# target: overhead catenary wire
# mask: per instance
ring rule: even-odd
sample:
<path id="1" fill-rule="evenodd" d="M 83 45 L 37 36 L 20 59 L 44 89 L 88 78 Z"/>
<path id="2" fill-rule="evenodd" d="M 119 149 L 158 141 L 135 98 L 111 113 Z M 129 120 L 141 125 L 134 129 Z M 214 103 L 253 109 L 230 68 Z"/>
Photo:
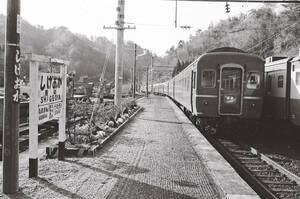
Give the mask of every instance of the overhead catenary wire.
<path id="1" fill-rule="evenodd" d="M 127 22 L 124 24 L 134 24 L 138 26 L 146 26 L 160 28 L 174 28 L 174 26 L 166 24 L 158 24 L 142 23 L 137 23 Z M 196 28 L 196 27 L 188 25 L 182 25 L 178 26 L 178 25 L 176 26 L 182 29 L 187 29 Z"/>
<path id="2" fill-rule="evenodd" d="M 242 28 L 235 30 L 234 30 L 226 33 L 235 33 L 243 31 L 259 30 L 276 30 L 276 28 Z"/>
<path id="3" fill-rule="evenodd" d="M 298 23 L 299 22 L 296 22 L 292 24 L 287 26 L 283 29 L 276 33 L 271 36 L 270 37 L 263 40 L 250 48 L 245 51 L 249 52 L 253 52 L 251 50 L 255 48 L 260 45 L 261 45 L 265 42 L 281 34 L 281 32 L 289 29 Z"/>

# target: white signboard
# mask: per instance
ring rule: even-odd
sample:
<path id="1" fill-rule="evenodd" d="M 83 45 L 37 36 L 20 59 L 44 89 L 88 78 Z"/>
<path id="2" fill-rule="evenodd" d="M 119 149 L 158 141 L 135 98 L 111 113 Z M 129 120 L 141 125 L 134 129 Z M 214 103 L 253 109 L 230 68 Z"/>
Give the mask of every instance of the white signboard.
<path id="1" fill-rule="evenodd" d="M 58 73 L 39 73 L 38 79 L 39 81 L 39 85 L 38 97 L 39 101 L 38 106 L 38 123 L 40 124 L 48 121 L 54 119 L 58 118 L 61 116 L 62 110 L 63 94 L 62 75 Z"/>

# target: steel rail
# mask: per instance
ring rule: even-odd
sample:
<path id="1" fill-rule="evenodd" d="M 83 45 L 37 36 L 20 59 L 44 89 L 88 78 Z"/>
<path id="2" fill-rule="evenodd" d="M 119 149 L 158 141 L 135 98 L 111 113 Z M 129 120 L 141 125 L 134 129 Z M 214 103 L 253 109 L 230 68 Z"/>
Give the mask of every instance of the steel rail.
<path id="1" fill-rule="evenodd" d="M 256 191 L 259 196 L 263 198 L 272 199 L 279 199 L 276 195 L 269 190 L 269 188 L 256 177 L 238 160 L 227 150 L 225 146 L 224 146 L 210 135 L 206 134 L 203 134 L 205 137 L 217 150 L 230 164 L 245 181 L 252 187 L 254 191 Z"/>
<path id="2" fill-rule="evenodd" d="M 224 146 L 218 141 L 210 135 L 207 133 L 202 133 L 204 136 L 216 149 L 230 164 L 235 170 L 249 185 L 260 197 L 268 199 L 279 199 L 267 186 L 251 173 L 252 172 L 248 169 L 227 150 L 225 146 Z M 195 125 L 195 126 L 200 132 L 200 129 Z M 177 105 L 178 107 L 178 103 L 174 103 Z M 192 120 L 191 122 L 194 124 Z M 188 119 L 190 120 L 189 116 Z"/>

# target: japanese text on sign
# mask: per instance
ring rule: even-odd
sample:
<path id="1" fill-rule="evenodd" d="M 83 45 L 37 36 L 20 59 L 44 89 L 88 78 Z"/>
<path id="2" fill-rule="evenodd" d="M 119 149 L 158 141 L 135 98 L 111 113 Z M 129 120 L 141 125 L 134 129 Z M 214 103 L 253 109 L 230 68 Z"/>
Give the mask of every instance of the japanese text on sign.
<path id="1" fill-rule="evenodd" d="M 39 113 L 39 123 L 43 123 L 50 120 L 57 118 L 61 115 L 62 105 L 63 90 L 61 89 L 63 88 L 62 81 L 62 77 L 60 74 L 50 73 L 39 73 L 39 101 L 38 105 Z"/>
<path id="2" fill-rule="evenodd" d="M 17 103 L 19 103 L 20 87 L 22 83 L 22 80 L 20 78 L 20 74 L 21 66 L 20 62 L 21 56 L 20 50 L 18 47 L 16 50 L 15 60 L 14 71 L 15 78 L 14 79 L 14 93 L 12 97 L 13 97 L 13 101 Z"/>

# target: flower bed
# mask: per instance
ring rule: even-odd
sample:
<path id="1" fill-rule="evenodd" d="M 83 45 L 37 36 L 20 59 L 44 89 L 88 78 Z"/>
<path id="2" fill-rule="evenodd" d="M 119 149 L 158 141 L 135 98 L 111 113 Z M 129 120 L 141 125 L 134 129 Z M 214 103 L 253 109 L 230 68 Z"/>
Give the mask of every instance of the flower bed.
<path id="1" fill-rule="evenodd" d="M 111 103 L 101 104 L 92 104 L 80 106 L 80 104 L 73 105 L 74 111 L 75 114 L 70 117 L 69 124 L 67 130 L 67 138 L 65 146 L 66 149 L 65 154 L 67 156 L 79 156 L 83 155 L 92 154 L 111 136 L 118 130 L 120 126 L 130 118 L 136 111 L 140 109 L 132 99 L 123 99 L 122 110 L 117 107 Z M 47 148 L 47 157 L 52 158 L 57 156 L 57 146 Z M 80 115 L 84 115 L 84 119 L 80 119 Z"/>

